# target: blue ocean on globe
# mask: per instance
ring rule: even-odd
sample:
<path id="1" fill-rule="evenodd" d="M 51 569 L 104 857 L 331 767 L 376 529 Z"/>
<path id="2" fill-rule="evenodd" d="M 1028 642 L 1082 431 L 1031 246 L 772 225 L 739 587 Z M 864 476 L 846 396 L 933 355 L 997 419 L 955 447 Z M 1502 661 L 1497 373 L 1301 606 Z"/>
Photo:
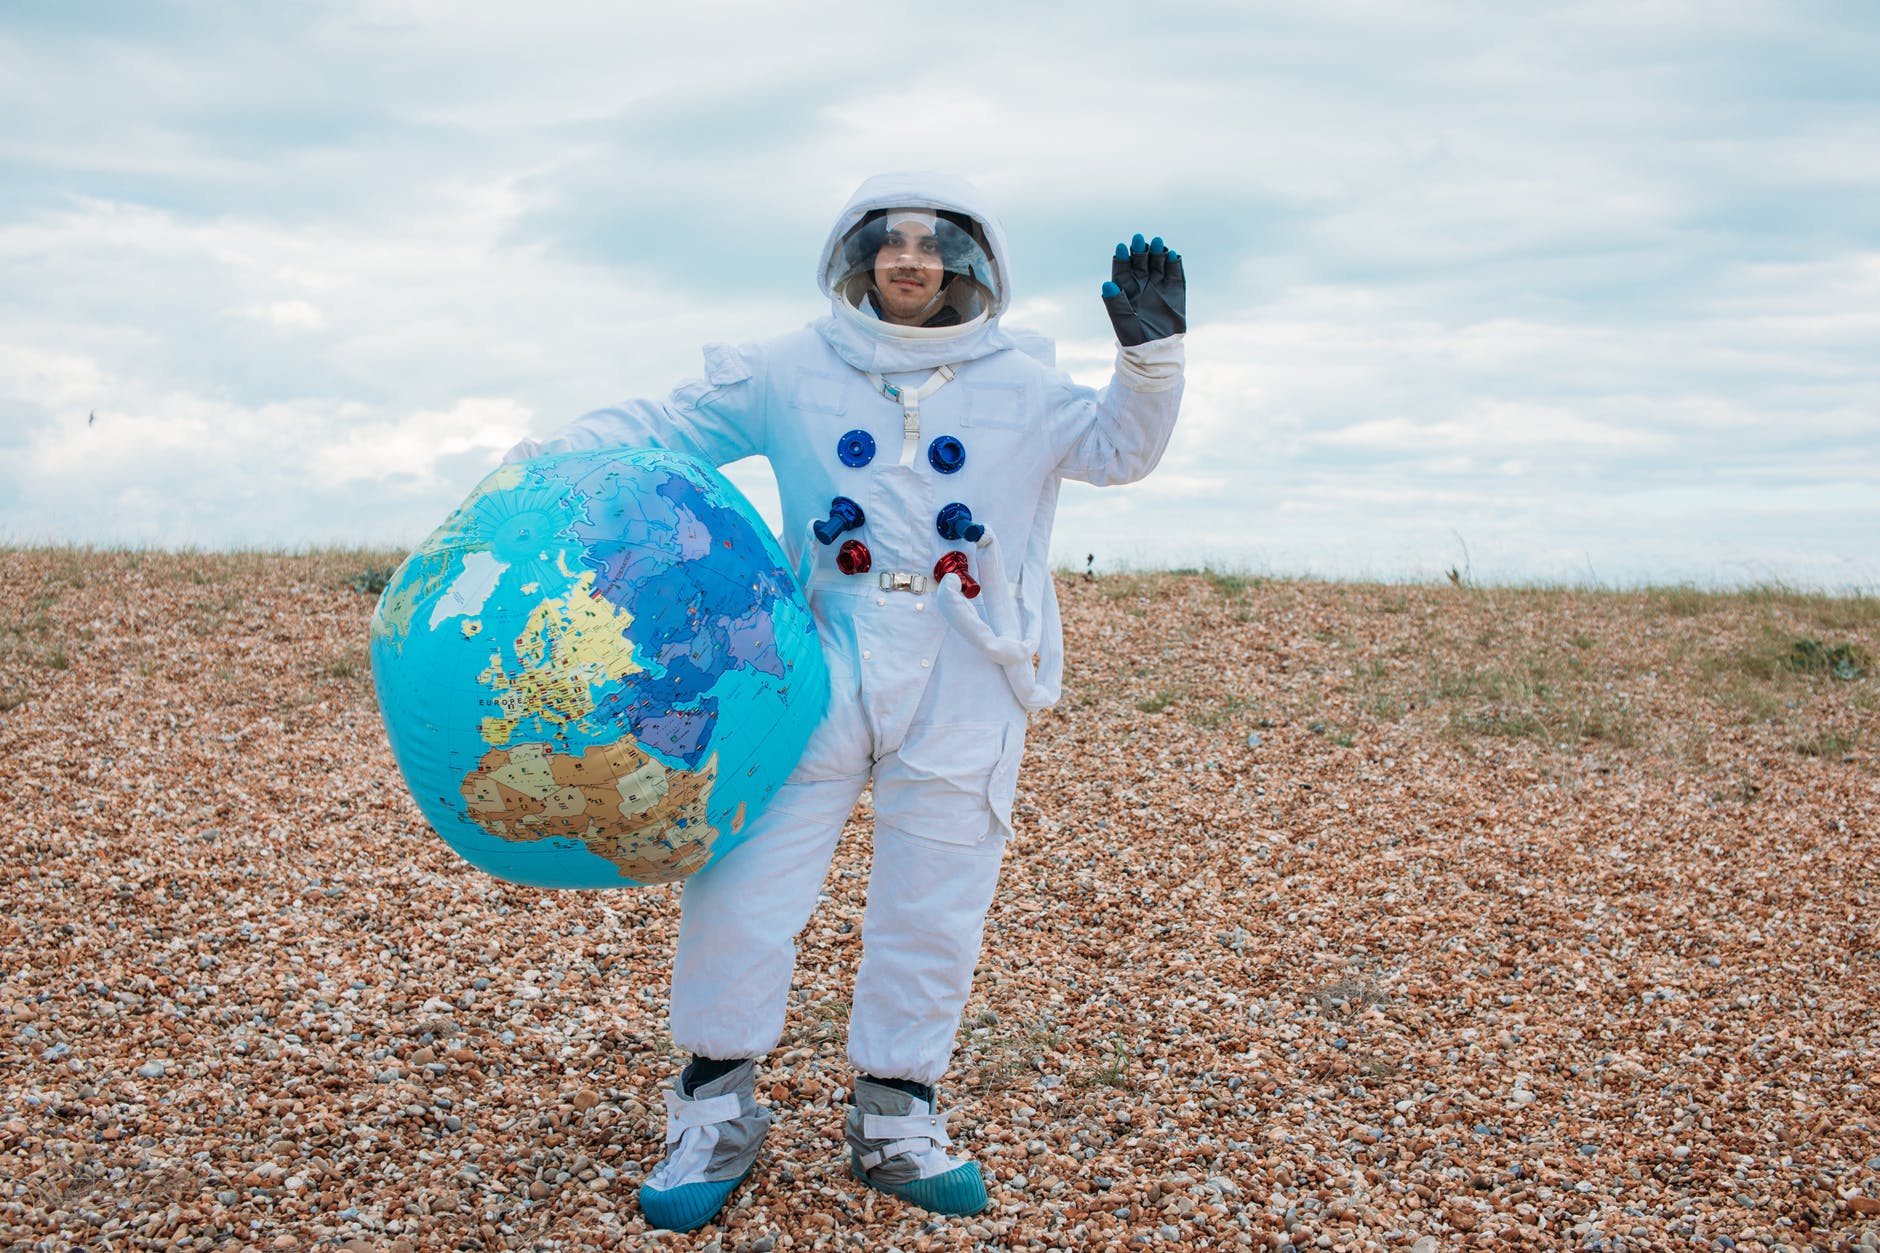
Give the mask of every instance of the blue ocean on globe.
<path id="1" fill-rule="evenodd" d="M 613 450 L 547 456 L 496 470 L 394 573 L 371 619 L 371 662 L 379 705 L 394 756 L 424 817 L 453 849 L 476 867 L 510 882 L 552 888 L 626 887 L 680 881 L 738 844 L 793 767 L 826 708 L 828 675 L 808 604 L 774 536 L 738 490 L 706 463 L 668 450 Z"/>

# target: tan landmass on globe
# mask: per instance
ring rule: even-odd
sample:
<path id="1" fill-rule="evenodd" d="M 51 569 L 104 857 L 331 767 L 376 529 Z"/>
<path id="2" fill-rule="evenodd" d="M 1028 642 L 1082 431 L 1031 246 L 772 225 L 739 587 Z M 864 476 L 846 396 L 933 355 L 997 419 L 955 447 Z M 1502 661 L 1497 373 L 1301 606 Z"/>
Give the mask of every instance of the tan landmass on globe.
<path id="1" fill-rule="evenodd" d="M 587 716 L 595 710 L 594 689 L 605 687 L 642 668 L 633 659 L 631 641 L 625 636 L 633 616 L 594 594 L 595 575 L 589 571 L 571 586 L 566 596 L 545 600 L 533 610 L 514 644 L 521 671 L 511 674 L 496 652 L 478 680 L 491 689 L 502 715 L 483 719 L 482 736 L 491 745 L 505 744 L 523 719 L 532 715 L 562 726 Z"/>
<path id="2" fill-rule="evenodd" d="M 696 773 L 670 769 L 629 742 L 587 747 L 580 755 L 554 753 L 548 744 L 529 743 L 487 752 L 461 785 L 469 817 L 487 832 L 510 842 L 531 842 L 549 838 L 573 838 L 615 866 L 622 877 L 644 883 L 665 883 L 685 878 L 705 865 L 719 832 L 708 823 L 707 810 L 716 775 L 715 754 Z"/>

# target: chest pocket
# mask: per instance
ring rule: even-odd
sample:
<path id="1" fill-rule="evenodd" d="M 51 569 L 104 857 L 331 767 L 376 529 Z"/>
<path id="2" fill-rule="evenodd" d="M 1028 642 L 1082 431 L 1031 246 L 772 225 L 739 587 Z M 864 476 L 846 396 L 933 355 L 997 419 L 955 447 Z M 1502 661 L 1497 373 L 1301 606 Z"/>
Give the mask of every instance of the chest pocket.
<path id="1" fill-rule="evenodd" d="M 960 384 L 964 407 L 964 422 L 966 426 L 985 429 L 1025 430 L 1030 424 L 1025 399 L 1025 387 L 1015 383 L 968 382 Z"/>
<path id="2" fill-rule="evenodd" d="M 801 411 L 838 417 L 845 412 L 847 395 L 852 379 L 805 369 L 798 372 L 795 381 L 793 400 Z"/>

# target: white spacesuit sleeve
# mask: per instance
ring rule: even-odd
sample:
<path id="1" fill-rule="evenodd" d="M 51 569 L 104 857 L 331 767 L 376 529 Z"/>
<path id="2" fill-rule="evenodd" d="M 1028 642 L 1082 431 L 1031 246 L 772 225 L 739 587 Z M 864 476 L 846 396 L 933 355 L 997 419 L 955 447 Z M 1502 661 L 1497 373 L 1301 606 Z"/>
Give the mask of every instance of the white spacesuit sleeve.
<path id="1" fill-rule="evenodd" d="M 1101 486 L 1133 482 L 1146 476 L 1159 461 L 1172 434 L 1183 389 L 1183 336 L 1176 335 L 1119 351 L 1111 383 L 1099 391 L 1073 384 L 1067 376 L 1059 375 L 1052 425 L 1063 447 L 1057 472 L 1064 477 Z"/>
<path id="2" fill-rule="evenodd" d="M 686 453 L 718 466 L 763 452 L 767 441 L 761 350 L 752 344 L 739 349 L 721 342 L 705 345 L 705 376 L 680 383 L 664 400 L 637 399 L 585 413 L 542 441 L 524 439 L 504 456 L 505 463 L 556 453 L 622 447 L 655 447 Z"/>

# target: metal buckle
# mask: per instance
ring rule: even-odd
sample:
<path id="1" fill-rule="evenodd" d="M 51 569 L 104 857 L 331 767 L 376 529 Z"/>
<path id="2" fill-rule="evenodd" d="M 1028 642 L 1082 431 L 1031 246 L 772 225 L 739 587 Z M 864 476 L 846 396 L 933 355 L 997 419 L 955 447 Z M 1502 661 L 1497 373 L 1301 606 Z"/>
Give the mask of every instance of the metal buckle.
<path id="1" fill-rule="evenodd" d="M 879 574 L 878 585 L 882 591 L 904 591 L 920 594 L 926 590 L 927 577 L 918 573 L 899 571 L 884 571 Z"/>

